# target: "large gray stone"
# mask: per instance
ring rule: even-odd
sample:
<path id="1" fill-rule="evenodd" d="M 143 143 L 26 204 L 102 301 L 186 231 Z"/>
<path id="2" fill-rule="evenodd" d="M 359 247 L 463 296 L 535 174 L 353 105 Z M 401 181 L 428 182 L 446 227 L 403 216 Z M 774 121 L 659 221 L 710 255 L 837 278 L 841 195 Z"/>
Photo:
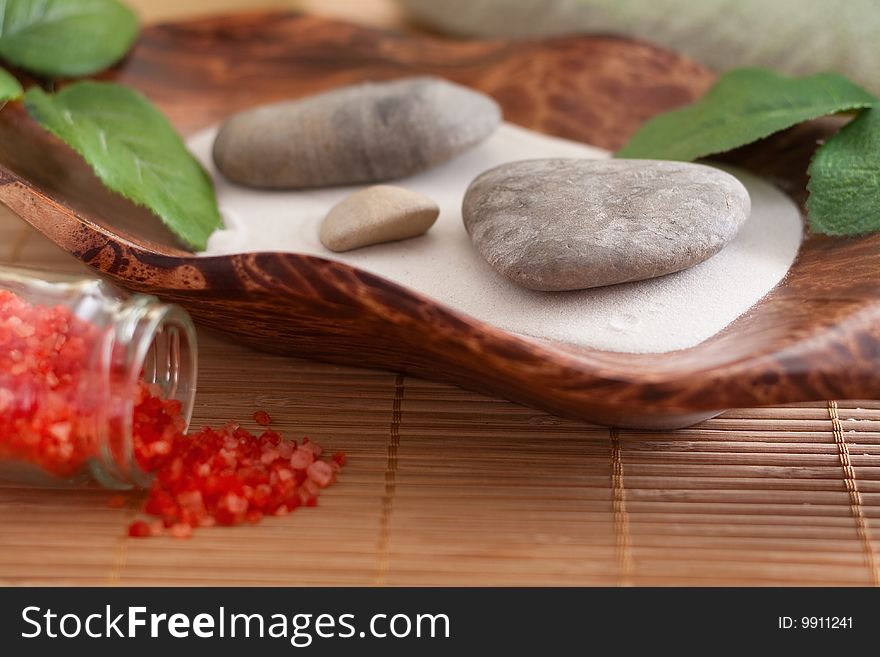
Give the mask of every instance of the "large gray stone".
<path id="1" fill-rule="evenodd" d="M 588 288 L 656 277 L 685 269 L 711 257 L 733 239 L 751 211 L 748 191 L 734 176 L 708 166 L 670 161 L 620 160 L 544 159 L 507 163 L 479 175 L 468 188 L 462 205 L 465 226 L 478 251 L 497 271 L 519 284 L 535 290 L 555 291 Z"/>
<path id="2" fill-rule="evenodd" d="M 451 158 L 488 137 L 500 125 L 501 113 L 496 102 L 484 94 L 438 78 L 419 77 L 386 82 L 357 84 L 306 98 L 270 105 L 236 114 L 223 124 L 214 143 L 213 156 L 218 169 L 232 181 L 251 186 L 269 188 L 301 188 L 353 184 L 389 180 L 414 174 Z"/>

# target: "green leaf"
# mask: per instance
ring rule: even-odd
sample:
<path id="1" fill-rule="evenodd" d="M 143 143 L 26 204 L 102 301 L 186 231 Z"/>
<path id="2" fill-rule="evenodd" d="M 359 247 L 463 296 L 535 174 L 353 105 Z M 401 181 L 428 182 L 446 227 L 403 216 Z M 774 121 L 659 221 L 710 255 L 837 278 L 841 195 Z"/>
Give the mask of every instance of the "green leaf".
<path id="1" fill-rule="evenodd" d="M 129 88 L 114 84 L 85 81 L 68 86 L 54 96 L 34 87 L 27 90 L 24 99 L 27 110 L 35 120 L 78 152 L 91 166 L 97 175 L 108 188 L 153 211 L 185 243 L 197 250 L 206 248 L 208 236 L 221 225 L 213 183 L 206 172 L 186 148 L 178 134 L 163 115 L 143 96 Z"/>
<path id="2" fill-rule="evenodd" d="M 0 68 L 0 107 L 8 101 L 17 99 L 22 95 L 23 91 L 21 86 L 17 79 L 4 70 Z"/>
<path id="3" fill-rule="evenodd" d="M 132 11 L 115 0 L 0 0 L 0 57 L 19 68 L 50 77 L 61 77 L 87 75 L 104 69 L 116 62 L 128 51 L 138 32 L 138 19 Z"/>
<path id="4" fill-rule="evenodd" d="M 687 161 L 722 152 L 753 142 L 799 123 L 830 114 L 873 106 L 877 99 L 841 75 L 826 73 L 795 79 L 765 69 L 742 69 L 723 75 L 701 100 L 687 107 L 658 116 L 646 122 L 624 147 L 616 153 L 616 157 L 683 160 Z"/>
<path id="5" fill-rule="evenodd" d="M 832 235 L 857 235 L 880 230 L 880 109 L 872 109 L 865 112 L 848 124 L 816 151 L 809 169 L 810 177 L 808 188 L 810 194 L 807 204 L 810 227 L 814 232 Z"/>

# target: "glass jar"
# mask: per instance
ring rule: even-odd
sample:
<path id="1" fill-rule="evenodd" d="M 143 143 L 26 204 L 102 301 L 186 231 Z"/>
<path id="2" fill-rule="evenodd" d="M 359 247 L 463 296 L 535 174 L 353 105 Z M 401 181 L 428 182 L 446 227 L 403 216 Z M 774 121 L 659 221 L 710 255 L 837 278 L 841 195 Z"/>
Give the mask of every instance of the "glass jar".
<path id="1" fill-rule="evenodd" d="M 101 280 L 0 267 L 0 477 L 43 486 L 79 485 L 93 480 L 110 489 L 148 486 L 151 477 L 136 459 L 134 433 L 135 408 L 148 396 L 179 402 L 178 420 L 184 432 L 190 420 L 196 387 L 197 351 L 195 328 L 186 311 L 147 295 L 126 295 Z"/>

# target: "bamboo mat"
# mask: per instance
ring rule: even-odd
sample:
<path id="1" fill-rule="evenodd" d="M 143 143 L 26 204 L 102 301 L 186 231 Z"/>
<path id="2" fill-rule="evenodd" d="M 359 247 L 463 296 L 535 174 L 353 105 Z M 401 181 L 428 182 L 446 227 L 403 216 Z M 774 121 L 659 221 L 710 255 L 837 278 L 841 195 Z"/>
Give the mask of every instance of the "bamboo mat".
<path id="1" fill-rule="evenodd" d="M 125 530 L 141 501 L 134 495 L 126 509 L 109 508 L 107 491 L 40 491 L 0 483 L 0 584 L 120 584 L 565 585 L 880 584 L 880 402 L 839 402 L 731 411 L 691 429 L 664 433 L 616 431 L 561 419 L 528 408 L 443 385 L 377 371 L 353 369 L 257 354 L 203 333 L 200 384 L 194 423 L 221 423 L 232 417 L 247 419 L 256 408 L 266 408 L 280 430 L 294 438 L 307 434 L 331 450 L 345 450 L 350 461 L 338 484 L 325 492 L 318 507 L 245 527 L 199 531 L 190 540 L 126 538 Z M 0 206 L 0 262 L 76 271 L 84 269 Z M 401 14 L 389 0 L 269 0 L 257 4 L 302 8 L 400 29 Z M 130 0 L 147 21 L 255 4 L 247 0 Z"/>
<path id="2" fill-rule="evenodd" d="M 135 495 L 126 509 L 109 508 L 105 491 L 41 491 L 0 484 L 0 582 L 7 584 L 114 584 L 571 585 L 880 584 L 880 402 L 838 402 L 732 411 L 691 429 L 662 433 L 611 430 L 561 419 L 514 404 L 443 385 L 377 371 L 346 368 L 256 353 L 202 334 L 200 384 L 194 424 L 247 420 L 256 408 L 266 408 L 285 435 L 309 435 L 329 449 L 346 451 L 350 461 L 338 484 L 325 492 L 318 507 L 247 527 L 201 530 L 191 540 L 126 538 L 125 531 L 140 501 Z M 0 207 L 0 261 L 74 271 L 82 267 Z"/>

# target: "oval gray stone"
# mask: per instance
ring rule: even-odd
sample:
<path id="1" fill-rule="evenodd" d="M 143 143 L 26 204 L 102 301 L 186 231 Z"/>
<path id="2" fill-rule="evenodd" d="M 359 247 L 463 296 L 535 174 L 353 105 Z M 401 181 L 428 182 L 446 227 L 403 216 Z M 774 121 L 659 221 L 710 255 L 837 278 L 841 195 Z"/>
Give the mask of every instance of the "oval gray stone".
<path id="1" fill-rule="evenodd" d="M 332 208 L 322 222 L 319 232 L 319 239 L 326 248 L 336 252 L 343 252 L 371 245 L 416 237 L 426 232 L 435 223 L 440 211 L 438 206 L 430 197 L 404 188 L 387 185 L 376 185 L 361 190 L 347 197 Z"/>
<path id="2" fill-rule="evenodd" d="M 240 184 L 264 188 L 309 188 L 383 181 L 412 175 L 449 159 L 487 138 L 500 125 L 501 113 L 498 103 L 484 94 L 439 78 L 419 77 L 385 82 L 357 84 L 301 99 L 260 107 L 234 115 L 221 126 L 213 146 L 213 158 L 219 170 L 229 179 Z"/>
<path id="3" fill-rule="evenodd" d="M 714 255 L 733 239 L 750 214 L 750 198 L 744 186 L 734 176 L 709 166 L 671 161 L 629 160 L 546 159 L 511 162 L 482 173 L 470 184 L 463 201 L 463 219 L 473 244 L 494 269 L 518 284 L 535 290 L 554 291 L 581 289 L 652 278 L 686 269 Z"/>

